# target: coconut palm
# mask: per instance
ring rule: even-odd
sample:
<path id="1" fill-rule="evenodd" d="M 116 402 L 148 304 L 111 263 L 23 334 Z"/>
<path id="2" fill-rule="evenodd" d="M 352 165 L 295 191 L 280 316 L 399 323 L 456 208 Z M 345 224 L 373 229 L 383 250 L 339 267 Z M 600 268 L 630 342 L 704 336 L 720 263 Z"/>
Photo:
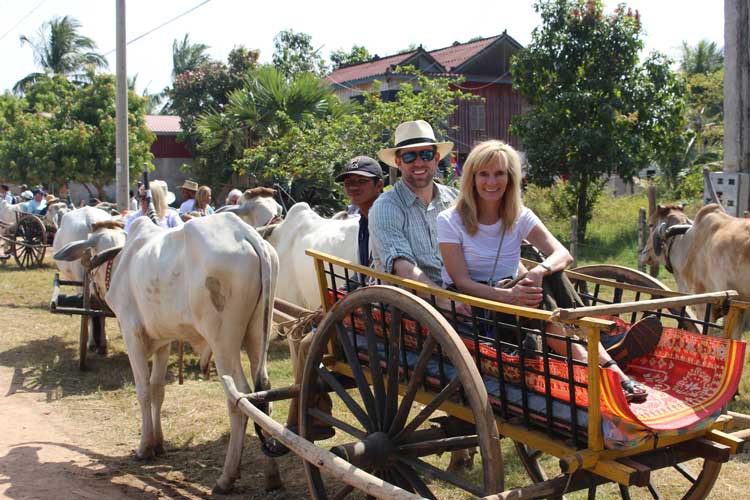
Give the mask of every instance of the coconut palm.
<path id="1" fill-rule="evenodd" d="M 181 42 L 176 39 L 173 41 L 172 54 L 173 62 L 172 79 L 176 78 L 179 74 L 189 70 L 192 70 L 209 61 L 210 57 L 205 53 L 209 46 L 201 43 L 191 43 L 189 40 L 189 34 L 185 34 Z"/>
<path id="2" fill-rule="evenodd" d="M 42 24 L 34 39 L 21 34 L 20 39 L 22 45 L 27 44 L 31 46 L 36 64 L 42 68 L 43 72 L 32 73 L 17 82 L 14 86 L 14 92 L 23 92 L 26 87 L 32 84 L 43 75 L 60 75 L 78 80 L 85 78 L 85 71 L 86 67 L 104 68 L 108 66 L 106 59 L 96 51 L 97 46 L 93 39 L 82 35 L 78 32 L 81 25 L 77 19 L 67 16 L 54 18 Z"/>
<path id="3" fill-rule="evenodd" d="M 688 46 L 687 42 L 683 41 L 682 46 L 681 69 L 689 75 L 699 74 L 700 73 L 707 74 L 712 73 L 722 68 L 724 63 L 724 56 L 723 49 L 718 48 L 717 44 L 706 39 L 702 39 L 695 47 Z"/>

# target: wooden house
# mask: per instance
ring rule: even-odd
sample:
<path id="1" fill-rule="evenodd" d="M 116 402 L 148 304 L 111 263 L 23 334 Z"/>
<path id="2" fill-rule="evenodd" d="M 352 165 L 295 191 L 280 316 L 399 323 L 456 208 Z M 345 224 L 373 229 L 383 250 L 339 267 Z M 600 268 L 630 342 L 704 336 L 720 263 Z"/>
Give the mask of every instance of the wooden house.
<path id="1" fill-rule="evenodd" d="M 480 96 L 485 100 L 462 101 L 450 121 L 451 126 L 458 125 L 458 130 L 451 132 L 448 139 L 453 141 L 460 160 L 464 159 L 475 142 L 492 138 L 500 139 L 519 147 L 518 139 L 509 134 L 510 119 L 524 110 L 524 104 L 518 93 L 513 90 L 510 72 L 510 58 L 523 47 L 505 32 L 502 34 L 465 43 L 455 43 L 448 47 L 430 51 L 424 50 L 421 46 L 415 50 L 337 69 L 326 77 L 337 96 L 342 100 L 355 98 L 372 89 L 374 80 L 380 81 L 380 93 L 384 99 L 393 99 L 400 86 L 408 77 L 394 72 L 396 67 L 412 65 L 427 76 L 443 77 L 462 76 L 464 80 L 459 87 L 463 91 Z"/>

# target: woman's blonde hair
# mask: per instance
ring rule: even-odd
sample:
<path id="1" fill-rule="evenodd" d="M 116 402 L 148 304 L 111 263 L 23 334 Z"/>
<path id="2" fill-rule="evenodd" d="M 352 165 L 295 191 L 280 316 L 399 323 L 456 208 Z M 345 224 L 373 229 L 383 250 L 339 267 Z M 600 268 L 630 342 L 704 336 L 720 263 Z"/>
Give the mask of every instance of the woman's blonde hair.
<path id="1" fill-rule="evenodd" d="M 197 211 L 203 211 L 207 210 L 211 193 L 211 189 L 207 186 L 200 186 L 196 193 L 195 198 L 194 205 L 193 209 Z"/>
<path id="2" fill-rule="evenodd" d="M 478 225 L 477 193 L 475 179 L 476 172 L 498 160 L 507 167 L 508 175 L 508 182 L 500 205 L 498 214 L 503 222 L 504 231 L 512 229 L 522 207 L 521 192 L 521 180 L 522 176 L 520 159 L 515 149 L 511 146 L 499 140 L 489 140 L 477 144 L 471 151 L 466 160 L 462 171 L 460 189 L 456 204 L 456 209 L 467 231 L 471 236 L 477 233 Z"/>
<path id="3" fill-rule="evenodd" d="M 149 183 L 149 187 L 151 190 L 154 207 L 158 219 L 162 219 L 166 215 L 168 206 L 166 201 L 168 189 L 166 182 L 159 180 L 154 180 Z"/>

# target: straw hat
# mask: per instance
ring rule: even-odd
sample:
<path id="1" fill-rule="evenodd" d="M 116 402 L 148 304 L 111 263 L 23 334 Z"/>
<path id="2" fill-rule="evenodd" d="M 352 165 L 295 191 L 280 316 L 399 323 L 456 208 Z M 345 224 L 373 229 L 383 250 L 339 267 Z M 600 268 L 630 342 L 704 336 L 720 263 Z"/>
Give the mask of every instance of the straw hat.
<path id="1" fill-rule="evenodd" d="M 423 120 L 402 122 L 397 128 L 395 132 L 394 147 L 390 148 L 384 148 L 378 152 L 378 157 L 385 163 L 393 167 L 397 167 L 396 161 L 396 152 L 401 149 L 422 146 L 436 146 L 440 158 L 444 158 L 450 153 L 453 148 L 453 143 L 448 141 L 442 142 L 438 142 L 435 138 L 434 132 L 430 124 Z"/>
<path id="2" fill-rule="evenodd" d="M 189 190 L 187 191 L 197 192 L 197 191 L 199 187 L 197 182 L 190 180 L 185 180 L 181 188 L 182 189 Z"/>
<path id="3" fill-rule="evenodd" d="M 52 194 L 47 194 L 46 197 L 46 201 L 47 205 L 50 205 L 57 202 L 61 201 L 61 200 Z"/>

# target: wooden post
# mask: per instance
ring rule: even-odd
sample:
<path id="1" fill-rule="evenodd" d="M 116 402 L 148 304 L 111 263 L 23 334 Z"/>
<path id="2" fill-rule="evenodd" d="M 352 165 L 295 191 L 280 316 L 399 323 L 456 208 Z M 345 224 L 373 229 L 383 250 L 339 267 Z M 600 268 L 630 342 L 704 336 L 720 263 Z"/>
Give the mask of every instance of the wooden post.
<path id="1" fill-rule="evenodd" d="M 638 223 L 638 270 L 643 272 L 645 269 L 645 264 L 642 264 L 640 260 L 640 256 L 646 243 L 647 239 L 649 235 L 646 222 L 646 210 L 643 206 L 639 208 Z"/>
<path id="2" fill-rule="evenodd" d="M 649 220 L 654 213 L 655 213 L 657 209 L 656 198 L 656 190 L 655 186 L 651 185 L 648 189 L 647 194 L 649 207 L 648 212 Z M 654 277 L 657 277 L 659 273 L 659 266 L 658 262 L 652 262 L 649 268 L 649 274 Z"/>
<path id="3" fill-rule="evenodd" d="M 573 215 L 575 216 L 571 216 L 571 235 L 570 252 L 573 258 L 573 262 L 571 267 L 577 267 L 578 253 L 578 237 L 577 233 L 578 229 L 578 223 L 577 216 Z"/>

